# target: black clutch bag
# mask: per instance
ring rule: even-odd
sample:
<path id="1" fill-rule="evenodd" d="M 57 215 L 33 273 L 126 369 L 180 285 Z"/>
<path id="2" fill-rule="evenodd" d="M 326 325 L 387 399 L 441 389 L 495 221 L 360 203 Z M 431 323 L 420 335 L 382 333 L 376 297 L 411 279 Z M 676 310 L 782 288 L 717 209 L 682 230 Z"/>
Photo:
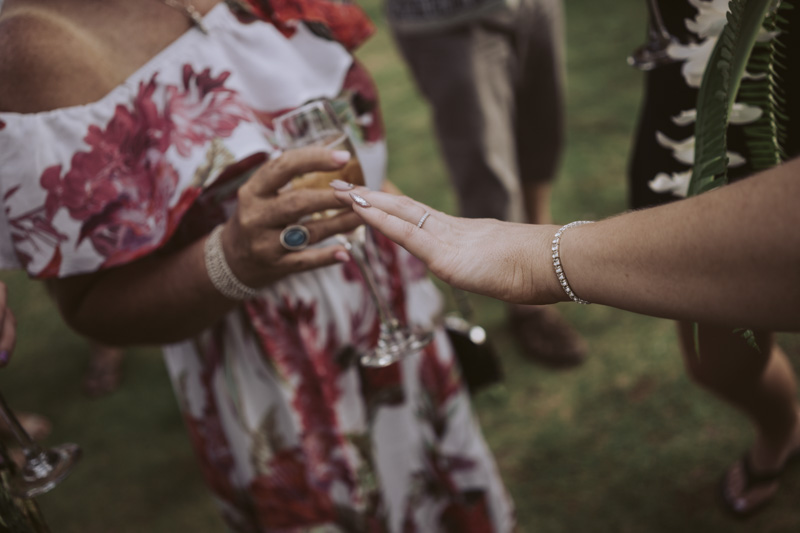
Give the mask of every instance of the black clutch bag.
<path id="1" fill-rule="evenodd" d="M 445 317 L 444 325 L 452 345 L 465 383 L 470 393 L 474 395 L 480 390 L 489 386 L 503 381 L 503 372 L 501 362 L 482 327 L 471 323 L 463 316 L 469 316 L 471 311 L 462 292 L 453 290 L 454 296 L 460 310 L 460 314 L 450 314 Z"/>

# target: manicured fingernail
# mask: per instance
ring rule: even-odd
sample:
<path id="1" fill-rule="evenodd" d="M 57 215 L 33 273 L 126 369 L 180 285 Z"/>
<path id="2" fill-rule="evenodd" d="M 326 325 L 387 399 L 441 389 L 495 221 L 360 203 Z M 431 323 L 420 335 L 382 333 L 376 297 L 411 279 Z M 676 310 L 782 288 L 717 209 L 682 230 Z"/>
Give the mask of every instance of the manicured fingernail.
<path id="1" fill-rule="evenodd" d="M 351 261 L 350 260 L 350 255 L 345 251 L 341 250 L 334 253 L 334 258 L 338 261 L 343 263 Z"/>
<path id="2" fill-rule="evenodd" d="M 335 179 L 328 184 L 335 189 L 340 191 L 344 191 L 349 190 L 354 188 L 353 184 L 339 179 Z"/>
<path id="3" fill-rule="evenodd" d="M 371 207 L 371 204 L 365 199 L 361 196 L 355 193 L 350 193 L 350 196 L 359 206 L 367 208 L 367 207 Z"/>
<path id="4" fill-rule="evenodd" d="M 10 354 L 8 350 L 1 350 L 0 353 L 0 366 L 4 366 L 8 363 L 10 358 Z"/>
<path id="5" fill-rule="evenodd" d="M 336 150 L 332 152 L 332 157 L 335 162 L 340 163 L 345 163 L 350 160 L 351 156 L 350 152 L 345 150 Z"/>

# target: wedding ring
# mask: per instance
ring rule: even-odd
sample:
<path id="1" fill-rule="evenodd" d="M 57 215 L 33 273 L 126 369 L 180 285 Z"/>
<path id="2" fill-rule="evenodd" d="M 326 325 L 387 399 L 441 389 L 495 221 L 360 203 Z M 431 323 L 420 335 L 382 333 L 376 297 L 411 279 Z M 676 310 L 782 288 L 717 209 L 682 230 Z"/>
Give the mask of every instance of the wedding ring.
<path id="1" fill-rule="evenodd" d="M 304 249 L 308 246 L 310 239 L 310 234 L 307 228 L 302 225 L 289 225 L 280 233 L 280 244 L 286 249 L 290 251 L 296 251 Z"/>
<path id="2" fill-rule="evenodd" d="M 424 223 L 430 215 L 431 214 L 430 212 L 426 210 L 424 214 L 422 215 L 417 224 L 417 227 L 421 229 Z"/>

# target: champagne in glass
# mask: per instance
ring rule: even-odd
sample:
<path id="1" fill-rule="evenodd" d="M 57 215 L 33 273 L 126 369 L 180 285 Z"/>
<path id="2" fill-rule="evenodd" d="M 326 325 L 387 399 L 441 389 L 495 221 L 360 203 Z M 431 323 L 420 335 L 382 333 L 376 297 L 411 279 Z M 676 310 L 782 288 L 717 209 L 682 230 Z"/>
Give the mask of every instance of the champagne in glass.
<path id="1" fill-rule="evenodd" d="M 327 188 L 331 181 L 338 179 L 357 185 L 365 185 L 363 173 L 352 143 L 329 101 L 325 100 L 315 100 L 277 117 L 274 121 L 275 132 L 281 149 L 289 149 L 310 146 L 322 146 L 332 149 L 349 151 L 352 157 L 343 168 L 335 171 L 317 171 L 304 174 L 293 179 L 288 186 L 292 188 Z M 387 303 L 377 283 L 366 252 L 365 229 L 362 225 L 348 235 L 337 236 L 350 252 L 366 282 L 368 290 L 377 308 L 380 322 L 380 332 L 377 346 L 361 356 L 361 363 L 366 366 L 383 367 L 391 364 L 427 345 L 432 339 L 432 332 L 418 332 L 402 325 Z M 333 216 L 342 210 L 333 209 L 313 216 L 322 217 Z"/>

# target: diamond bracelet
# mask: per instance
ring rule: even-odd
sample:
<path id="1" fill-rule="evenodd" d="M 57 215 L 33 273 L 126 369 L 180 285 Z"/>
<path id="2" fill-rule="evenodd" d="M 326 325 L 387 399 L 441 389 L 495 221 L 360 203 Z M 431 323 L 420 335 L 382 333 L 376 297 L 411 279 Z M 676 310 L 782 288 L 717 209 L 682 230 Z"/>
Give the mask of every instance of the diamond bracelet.
<path id="1" fill-rule="evenodd" d="M 594 221 L 575 221 L 561 227 L 555 234 L 551 247 L 553 264 L 556 275 L 562 288 L 571 300 L 580 304 L 590 304 L 590 302 L 582 299 L 577 296 L 570 287 L 561 263 L 560 254 L 560 243 L 561 237 L 566 230 L 573 227 L 591 223 Z"/>
<path id="2" fill-rule="evenodd" d="M 221 243 L 221 233 L 224 226 L 220 225 L 214 229 L 206 240 L 204 247 L 204 256 L 207 273 L 213 285 L 222 295 L 234 300 L 241 300 L 252 299 L 258 295 L 259 291 L 244 284 L 234 274 L 227 263 Z"/>

